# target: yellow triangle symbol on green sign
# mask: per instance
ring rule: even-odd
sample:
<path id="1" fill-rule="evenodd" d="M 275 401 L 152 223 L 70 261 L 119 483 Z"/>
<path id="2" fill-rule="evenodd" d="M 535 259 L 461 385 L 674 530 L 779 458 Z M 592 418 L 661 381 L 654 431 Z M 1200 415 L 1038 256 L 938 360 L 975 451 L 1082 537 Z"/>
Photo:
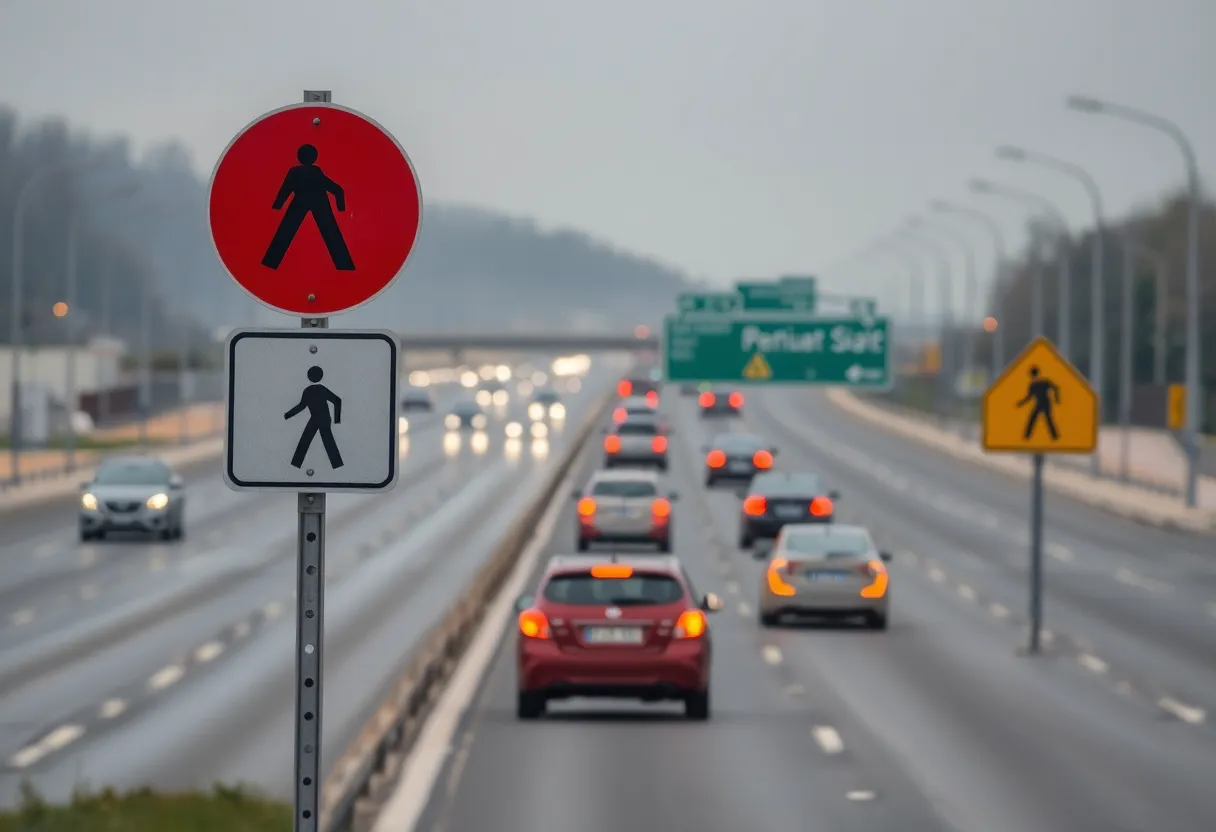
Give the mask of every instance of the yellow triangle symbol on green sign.
<path id="1" fill-rule="evenodd" d="M 772 376 L 771 368 L 762 353 L 754 353 L 752 357 L 743 370 L 743 377 L 752 380 L 770 379 Z"/>

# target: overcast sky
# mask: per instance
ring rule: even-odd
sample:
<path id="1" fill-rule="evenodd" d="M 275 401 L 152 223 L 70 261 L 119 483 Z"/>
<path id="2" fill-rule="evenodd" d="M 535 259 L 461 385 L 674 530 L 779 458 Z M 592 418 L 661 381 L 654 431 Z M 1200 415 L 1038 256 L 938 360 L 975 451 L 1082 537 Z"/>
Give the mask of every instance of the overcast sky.
<path id="1" fill-rule="evenodd" d="M 1052 198 L 1078 228 L 1089 220 L 1084 192 L 1064 178 L 993 159 L 993 146 L 1010 141 L 1084 163 L 1098 178 L 1114 215 L 1182 183 L 1182 161 L 1168 139 L 1139 127 L 1064 109 L 1065 94 L 1081 92 L 1145 108 L 1175 120 L 1193 139 L 1207 178 L 1216 170 L 1216 0 L 503 0 L 195 0 L 0 0 L 0 94 L 28 116 L 59 114 L 102 133 L 130 135 L 138 148 L 174 136 L 189 146 L 204 177 L 231 136 L 262 112 L 296 101 L 302 88 L 330 88 L 336 102 L 364 111 L 393 131 L 412 157 L 428 200 L 474 203 L 576 228 L 715 280 L 788 273 L 846 274 L 832 266 L 939 195 L 969 201 L 964 180 L 978 174 L 1033 188 Z M 1004 202 L 978 198 L 1019 235 L 1023 211 Z M 868 283 L 887 275 L 877 266 L 847 273 Z"/>

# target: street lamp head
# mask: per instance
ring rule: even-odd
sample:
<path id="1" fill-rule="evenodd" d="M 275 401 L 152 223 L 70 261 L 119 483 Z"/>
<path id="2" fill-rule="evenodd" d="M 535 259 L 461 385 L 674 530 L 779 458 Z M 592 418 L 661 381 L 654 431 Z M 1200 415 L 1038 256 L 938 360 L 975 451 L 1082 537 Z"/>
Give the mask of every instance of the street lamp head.
<path id="1" fill-rule="evenodd" d="M 1096 113 L 1101 112 L 1104 108 L 1104 104 L 1099 100 L 1088 96 L 1072 95 L 1067 98 L 1066 105 L 1071 109 L 1089 113 Z"/>
<path id="2" fill-rule="evenodd" d="M 1020 148 L 1012 146 L 999 146 L 996 151 L 997 157 L 1004 160 L 1013 161 L 1025 161 L 1027 157 L 1026 151 Z"/>

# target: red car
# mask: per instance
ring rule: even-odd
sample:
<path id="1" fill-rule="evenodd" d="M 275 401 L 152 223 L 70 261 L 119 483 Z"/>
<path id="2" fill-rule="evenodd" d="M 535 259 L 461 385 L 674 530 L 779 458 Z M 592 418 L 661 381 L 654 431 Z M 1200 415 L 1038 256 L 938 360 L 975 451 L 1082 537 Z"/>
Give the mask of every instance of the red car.
<path id="1" fill-rule="evenodd" d="M 544 714 L 548 701 L 572 697 L 630 698 L 650 702 L 669 700 L 683 701 L 688 719 L 708 720 L 710 712 L 711 642 L 707 614 L 722 609 L 722 600 L 712 592 L 698 599 L 678 559 L 669 556 L 597 557 L 577 555 L 552 557 L 541 579 L 535 596 L 523 595 L 516 602 L 518 613 L 517 656 L 518 694 L 517 717 L 534 720 Z"/>

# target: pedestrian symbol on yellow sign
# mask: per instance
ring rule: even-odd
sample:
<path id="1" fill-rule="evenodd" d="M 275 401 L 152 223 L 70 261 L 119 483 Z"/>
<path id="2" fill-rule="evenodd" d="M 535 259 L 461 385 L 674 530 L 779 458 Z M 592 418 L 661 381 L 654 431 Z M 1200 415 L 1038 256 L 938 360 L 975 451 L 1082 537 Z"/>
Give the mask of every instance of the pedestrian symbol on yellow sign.
<path id="1" fill-rule="evenodd" d="M 749 361 L 743 370 L 743 377 L 750 380 L 761 380 L 770 379 L 772 376 L 771 368 L 762 353 L 754 353 Z"/>
<path id="2" fill-rule="evenodd" d="M 1059 436 L 1052 414 L 1053 398 L 1056 405 L 1060 403 L 1059 387 L 1049 379 L 1043 378 L 1038 367 L 1032 365 L 1029 370 L 1031 380 L 1025 397 L 1017 403 L 1020 408 L 1034 400 L 1024 432 L 1024 438 L 1028 440 L 1032 437 L 1037 421 L 1042 417 L 1053 441 L 1058 440 Z"/>

